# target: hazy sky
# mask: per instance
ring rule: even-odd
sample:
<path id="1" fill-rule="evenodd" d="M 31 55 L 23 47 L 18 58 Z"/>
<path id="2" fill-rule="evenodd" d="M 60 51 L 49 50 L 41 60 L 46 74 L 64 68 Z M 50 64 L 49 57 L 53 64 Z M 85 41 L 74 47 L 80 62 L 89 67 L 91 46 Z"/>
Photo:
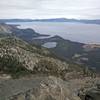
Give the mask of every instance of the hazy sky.
<path id="1" fill-rule="evenodd" d="M 35 19 L 40 18 L 57 18 L 61 17 L 70 18 L 79 18 L 84 19 L 82 18 L 95 19 L 100 19 L 100 0 L 1 0 L 0 3 L 0 18 L 37 18 Z"/>

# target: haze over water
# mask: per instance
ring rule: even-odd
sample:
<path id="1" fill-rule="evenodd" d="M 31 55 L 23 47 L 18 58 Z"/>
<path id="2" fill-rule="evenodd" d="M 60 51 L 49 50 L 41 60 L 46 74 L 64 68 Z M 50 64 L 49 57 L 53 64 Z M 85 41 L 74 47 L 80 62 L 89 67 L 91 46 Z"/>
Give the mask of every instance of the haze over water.
<path id="1" fill-rule="evenodd" d="M 41 34 L 48 34 L 52 36 L 57 35 L 58 35 L 64 38 L 65 39 L 66 39 L 79 42 L 84 43 L 100 43 L 100 25 L 92 24 L 76 23 L 60 22 L 23 22 L 19 23 L 20 22 L 16 23 L 10 23 L 13 24 L 18 24 L 20 25 L 19 28 L 31 28 L 35 30 L 37 32 Z"/>

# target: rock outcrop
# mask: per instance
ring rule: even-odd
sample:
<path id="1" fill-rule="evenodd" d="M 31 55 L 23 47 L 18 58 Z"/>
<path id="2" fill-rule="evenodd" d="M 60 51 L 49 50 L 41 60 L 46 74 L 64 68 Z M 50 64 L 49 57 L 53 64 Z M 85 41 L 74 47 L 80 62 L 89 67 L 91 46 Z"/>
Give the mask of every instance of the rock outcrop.
<path id="1" fill-rule="evenodd" d="M 80 100 L 79 97 L 78 97 L 72 93 L 71 88 L 70 90 L 70 85 L 66 82 L 60 79 L 55 77 L 50 76 L 48 77 L 36 77 L 29 79 L 10 80 L 1 82 L 0 84 L 2 84 L 1 87 L 0 91 L 4 93 L 0 93 L 0 100 Z"/>

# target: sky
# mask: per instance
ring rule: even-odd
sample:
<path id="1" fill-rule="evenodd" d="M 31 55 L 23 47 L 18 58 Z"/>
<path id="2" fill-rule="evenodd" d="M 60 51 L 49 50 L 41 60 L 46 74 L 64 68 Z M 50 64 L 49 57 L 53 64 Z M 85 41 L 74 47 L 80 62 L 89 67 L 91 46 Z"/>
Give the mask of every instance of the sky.
<path id="1" fill-rule="evenodd" d="M 0 3 L 0 19 L 22 18 L 23 20 L 23 18 L 32 19 L 40 19 L 57 18 L 68 18 L 85 19 L 100 19 L 100 0 L 1 0 Z"/>

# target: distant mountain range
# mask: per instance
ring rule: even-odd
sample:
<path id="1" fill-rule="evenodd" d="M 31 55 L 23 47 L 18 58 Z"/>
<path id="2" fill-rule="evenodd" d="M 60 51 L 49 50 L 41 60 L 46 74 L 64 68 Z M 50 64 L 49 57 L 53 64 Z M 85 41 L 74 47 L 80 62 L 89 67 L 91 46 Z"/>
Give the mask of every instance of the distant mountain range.
<path id="1" fill-rule="evenodd" d="M 0 23 L 11 22 L 76 22 L 88 24 L 100 24 L 100 19 L 92 19 L 94 20 L 90 19 L 92 20 L 86 19 L 74 19 L 60 18 L 54 18 L 52 19 L 0 19 Z"/>
<path id="2" fill-rule="evenodd" d="M 13 22 L 30 22 L 34 20 L 30 19 L 0 19 L 0 23 Z"/>

